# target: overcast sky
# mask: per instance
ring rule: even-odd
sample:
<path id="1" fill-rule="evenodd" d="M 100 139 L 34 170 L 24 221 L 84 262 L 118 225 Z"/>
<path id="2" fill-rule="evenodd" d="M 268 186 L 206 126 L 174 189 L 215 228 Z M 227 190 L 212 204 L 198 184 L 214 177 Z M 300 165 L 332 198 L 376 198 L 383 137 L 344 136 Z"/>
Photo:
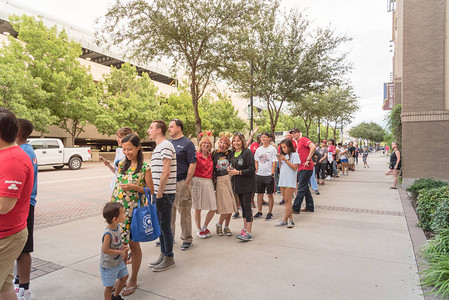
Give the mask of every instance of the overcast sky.
<path id="1" fill-rule="evenodd" d="M 356 114 L 351 126 L 366 121 L 373 121 L 383 125 L 386 113 L 382 111 L 383 91 L 383 83 L 389 81 L 392 68 L 392 52 L 389 52 L 389 42 L 391 38 L 391 26 L 392 14 L 387 13 L 387 0 L 283 0 L 283 4 L 288 7 L 297 7 L 307 12 L 309 19 L 319 26 L 330 26 L 335 29 L 338 34 L 344 34 L 354 39 L 344 47 L 350 50 L 349 61 L 354 65 L 354 70 L 349 76 L 359 100 L 361 108 Z M 112 0 L 67 0 L 63 1 L 57 0 L 11 0 L 7 2 L 36 10 L 46 16 L 56 18 L 86 31 L 92 31 L 95 19 L 104 14 L 109 6 L 116 1 Z M 0 0 L 2 3 L 8 0 Z"/>

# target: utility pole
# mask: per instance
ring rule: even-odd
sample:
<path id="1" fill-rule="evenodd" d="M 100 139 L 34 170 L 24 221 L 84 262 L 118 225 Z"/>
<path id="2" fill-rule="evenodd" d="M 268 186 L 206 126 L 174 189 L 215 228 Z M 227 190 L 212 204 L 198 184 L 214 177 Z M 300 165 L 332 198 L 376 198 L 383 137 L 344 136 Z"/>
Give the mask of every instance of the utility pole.
<path id="1" fill-rule="evenodd" d="M 251 60 L 250 67 L 251 80 L 250 89 L 250 131 L 253 131 L 253 63 Z"/>

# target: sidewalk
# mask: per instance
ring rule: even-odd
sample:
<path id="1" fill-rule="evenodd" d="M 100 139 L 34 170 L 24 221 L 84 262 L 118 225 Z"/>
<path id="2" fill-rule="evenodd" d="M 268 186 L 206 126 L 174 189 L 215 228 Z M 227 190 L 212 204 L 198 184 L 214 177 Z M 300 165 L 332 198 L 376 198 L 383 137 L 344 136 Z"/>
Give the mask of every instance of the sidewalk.
<path id="1" fill-rule="evenodd" d="M 125 299 L 340 299 L 388 299 L 401 300 L 424 299 L 420 285 L 414 253 L 398 191 L 388 189 L 393 179 L 384 175 L 387 166 L 387 158 L 380 157 L 380 153 L 369 156 L 370 169 L 364 169 L 360 161 L 357 171 L 331 181 L 320 187 L 321 195 L 314 195 L 316 209 L 314 213 L 303 213 L 294 216 L 296 227 L 292 229 L 274 227 L 275 221 L 281 217 L 284 207 L 277 204 L 281 199 L 275 196 L 274 221 L 255 220 L 253 225 L 254 241 L 245 243 L 234 238 L 215 236 L 216 216 L 211 223 L 212 238 L 204 240 L 195 239 L 192 249 L 185 252 L 180 250 L 181 242 L 178 237 L 174 246 L 176 267 L 161 273 L 152 272 L 147 266 L 148 261 L 158 256 L 160 249 L 155 247 L 153 242 L 142 244 L 143 261 L 139 276 L 139 287 L 134 294 Z M 32 280 L 31 287 L 36 300 L 67 299 L 102 299 L 103 295 L 98 263 L 104 223 L 102 216 L 98 215 L 73 222 L 40 229 L 35 232 L 35 264 L 40 263 L 46 274 Z M 231 229 L 234 234 L 241 230 L 243 221 L 239 218 L 231 221 Z M 264 206 L 264 216 L 267 210 Z"/>

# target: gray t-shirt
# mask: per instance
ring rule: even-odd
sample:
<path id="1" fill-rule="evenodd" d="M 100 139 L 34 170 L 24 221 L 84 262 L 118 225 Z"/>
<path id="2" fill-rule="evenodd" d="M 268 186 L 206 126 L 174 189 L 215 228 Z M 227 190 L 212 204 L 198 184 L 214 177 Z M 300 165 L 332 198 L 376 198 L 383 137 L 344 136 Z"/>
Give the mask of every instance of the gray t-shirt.
<path id="1" fill-rule="evenodd" d="M 322 163 L 326 164 L 328 161 L 327 156 L 328 158 L 328 151 L 327 147 L 323 148 L 321 148 L 321 147 L 317 149 L 321 156 L 320 160 L 324 155 L 325 157 L 325 159 L 323 159 Z"/>
<path id="2" fill-rule="evenodd" d="M 121 230 L 119 226 L 117 224 L 117 229 L 113 230 L 105 227 L 105 231 L 102 238 L 102 242 L 103 242 L 105 235 L 108 234 L 111 236 L 110 248 L 113 249 L 120 250 L 122 246 L 122 241 Z M 120 255 L 110 255 L 106 254 L 101 251 L 100 262 L 100 267 L 105 268 L 112 268 L 117 267 L 122 261 L 123 263 L 123 257 Z"/>

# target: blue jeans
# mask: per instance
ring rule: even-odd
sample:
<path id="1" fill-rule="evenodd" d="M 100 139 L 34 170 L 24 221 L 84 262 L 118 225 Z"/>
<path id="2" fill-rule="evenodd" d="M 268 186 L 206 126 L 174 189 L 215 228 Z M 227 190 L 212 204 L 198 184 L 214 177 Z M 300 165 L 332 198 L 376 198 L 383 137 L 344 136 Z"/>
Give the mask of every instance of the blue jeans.
<path id="1" fill-rule="evenodd" d="M 175 199 L 175 194 L 163 194 L 162 198 L 157 199 L 155 195 L 154 197 L 155 199 L 161 234 L 159 238 L 160 239 L 161 251 L 165 256 L 174 257 L 173 250 L 173 236 L 171 228 L 171 224 L 172 206 Z"/>
<path id="2" fill-rule="evenodd" d="M 279 167 L 279 163 L 278 163 L 276 168 L 275 175 L 275 186 L 276 190 L 275 191 L 276 193 L 280 193 L 281 191 L 280 187 L 278 186 L 279 180 L 279 174 L 280 170 Z"/>
<path id="3" fill-rule="evenodd" d="M 314 191 L 318 190 L 318 187 L 316 177 L 315 168 L 314 166 L 312 176 L 310 178 L 310 182 L 311 186 Z"/>
<path id="4" fill-rule="evenodd" d="M 333 173 L 333 175 L 338 175 L 337 164 L 336 165 L 336 161 L 335 159 L 332 163 Z"/>
<path id="5" fill-rule="evenodd" d="M 305 196 L 306 202 L 306 208 L 310 211 L 314 212 L 314 207 L 313 198 L 309 188 L 308 184 L 313 174 L 313 170 L 302 170 L 298 172 L 299 176 L 298 190 L 297 193 L 296 197 L 293 204 L 293 211 L 299 212 L 301 207 L 301 205 Z"/>

